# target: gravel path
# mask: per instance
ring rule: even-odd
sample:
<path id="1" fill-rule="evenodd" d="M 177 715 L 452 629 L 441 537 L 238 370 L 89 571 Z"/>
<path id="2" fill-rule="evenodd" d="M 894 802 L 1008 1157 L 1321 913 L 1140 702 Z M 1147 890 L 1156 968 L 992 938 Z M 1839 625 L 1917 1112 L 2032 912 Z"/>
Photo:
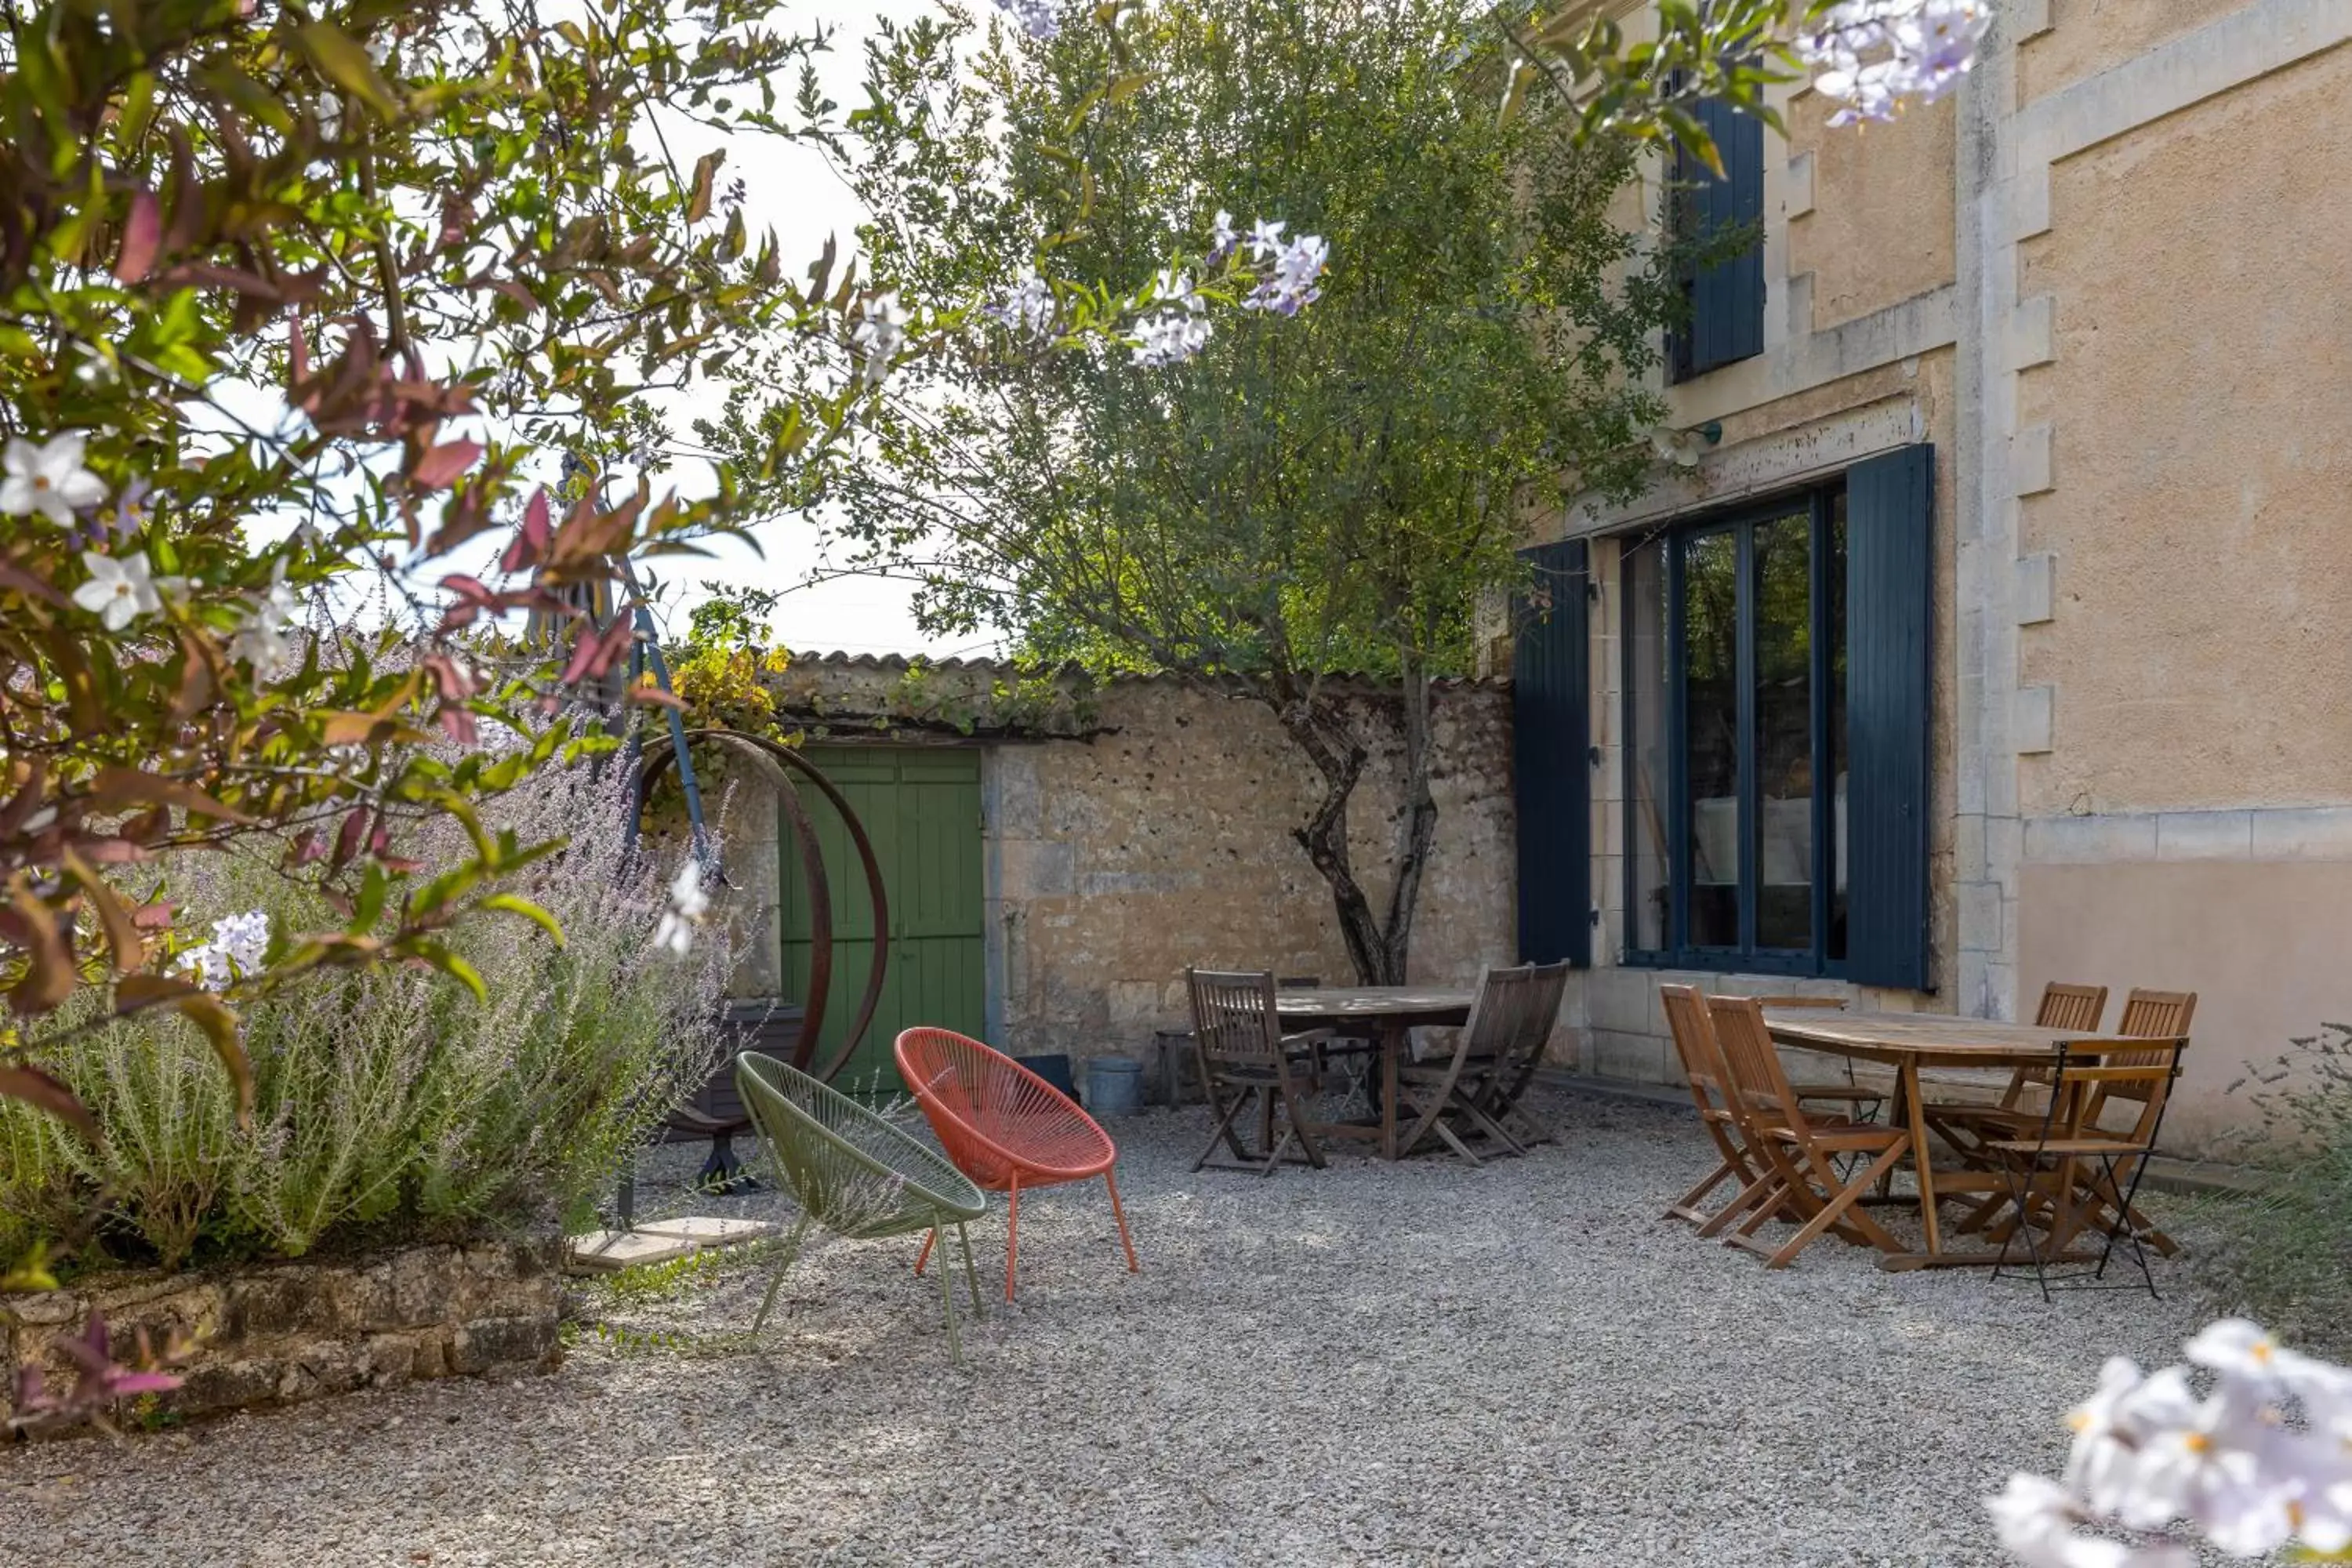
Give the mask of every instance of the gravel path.
<path id="1" fill-rule="evenodd" d="M 505 1386 L 443 1383 L 240 1418 L 119 1446 L 83 1440 L 0 1451 L 0 1542 L 45 1560 L 132 1564 L 1184 1564 L 1864 1565 L 2000 1563 L 1978 1501 L 2016 1467 L 2054 1471 L 2063 1450 L 2059 1420 L 2110 1352 L 2168 1363 L 2195 1323 L 2174 1296 L 2076 1294 L 2047 1308 L 2031 1285 L 1967 1271 L 1888 1276 L 1832 1240 L 1781 1274 L 1654 1217 L 1706 1164 L 1694 1122 L 1652 1105 L 1574 1097 L 1551 1107 L 1560 1143 L 1478 1169 L 1434 1158 L 1392 1168 L 1347 1153 L 1328 1172 L 1191 1175 L 1203 1114 L 1156 1112 L 1121 1123 L 1123 1187 L 1145 1272 L 1126 1275 L 1101 1188 L 1057 1189 L 1025 1202 L 1020 1304 L 1003 1306 L 1001 1218 L 975 1235 L 991 1315 L 964 1328 L 969 1371 L 950 1365 L 934 1287 L 908 1274 L 914 1241 L 828 1245 L 803 1262 L 785 1293 L 791 1315 L 756 1347 L 743 1339 L 762 1280 L 748 1261 L 705 1270 L 667 1298 L 590 1308 L 677 1343 L 622 1350 L 588 1337 L 559 1374 Z"/>

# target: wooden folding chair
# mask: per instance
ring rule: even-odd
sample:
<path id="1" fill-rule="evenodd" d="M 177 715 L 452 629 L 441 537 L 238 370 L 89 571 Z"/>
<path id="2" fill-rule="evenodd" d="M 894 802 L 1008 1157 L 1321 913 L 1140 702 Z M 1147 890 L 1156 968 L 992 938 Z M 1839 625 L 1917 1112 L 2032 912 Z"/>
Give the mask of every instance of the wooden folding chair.
<path id="1" fill-rule="evenodd" d="M 1984 1146 L 1993 1137 L 2015 1137 L 2039 1124 L 2043 1110 L 2037 1092 L 2047 1089 L 2051 1068 L 2026 1065 L 2016 1068 L 1997 1104 L 1923 1100 L 1921 1111 L 1928 1129 L 1971 1164 L 1992 1164 Z M 2052 982 L 2046 984 L 2033 1020 L 2039 1026 L 2097 1034 L 2107 994 L 2105 986 Z"/>
<path id="2" fill-rule="evenodd" d="M 1496 1054 L 1465 1093 L 1489 1118 L 1509 1129 L 1509 1135 L 1523 1146 L 1556 1142 L 1553 1131 L 1527 1108 L 1526 1099 L 1557 1024 L 1559 1002 L 1565 991 L 1570 965 L 1565 963 L 1534 966 L 1539 986 L 1550 987 L 1548 1004 L 1539 994 L 1528 1004 L 1522 1016 L 1526 1031 Z"/>
<path id="3" fill-rule="evenodd" d="M 2128 1239 L 2150 1295 L 2158 1295 L 2141 1233 L 2152 1231 L 2131 1206 L 2157 1142 L 2186 1037 L 2151 1041 L 2146 1048 L 2072 1058 L 2063 1047 L 2050 1082 L 2050 1100 L 2037 1135 L 1990 1140 L 1986 1148 L 2002 1165 L 2012 1209 L 1995 1279 L 2008 1267 L 2014 1241 L 2021 1235 L 2045 1301 L 2055 1289 L 2128 1289 L 2104 1285 L 2104 1274 L 2118 1239 Z M 2088 1277 L 2053 1280 L 2047 1269 L 2082 1232 L 2095 1226 L 2105 1233 L 2096 1266 Z M 2143 1022 L 2180 1012 L 2181 994 L 2148 994 L 2152 1002 Z M 2105 1125 L 2109 1106 L 2137 1105 L 2131 1128 L 2119 1130 Z M 2046 1238 L 2036 1240 L 2037 1225 L 2046 1229 Z"/>
<path id="4" fill-rule="evenodd" d="M 1904 1249 L 1860 1205 L 1864 1194 L 1912 1151 L 1908 1128 L 1815 1121 L 1800 1103 L 1770 1038 L 1759 1004 L 1751 997 L 1708 996 L 1707 1010 L 1729 1079 L 1730 1107 L 1742 1125 L 1746 1146 L 1767 1160 L 1777 1181 L 1726 1242 L 1763 1255 L 1769 1268 L 1785 1268 L 1821 1234 L 1831 1231 L 1894 1254 Z M 1757 1239 L 1754 1232 L 1784 1210 L 1805 1215 L 1795 1235 L 1777 1247 Z M 1837 1159 L 1847 1154 L 1867 1154 L 1870 1163 L 1853 1172 L 1841 1172 Z"/>
<path id="5" fill-rule="evenodd" d="M 1483 1133 L 1500 1150 L 1524 1154 L 1526 1146 L 1505 1123 L 1515 1115 L 1525 1125 L 1540 1127 L 1505 1095 L 1506 1089 L 1532 1076 L 1521 1069 L 1538 1058 L 1555 1026 L 1570 965 L 1563 963 L 1484 970 L 1468 1019 L 1454 1036 L 1453 1051 L 1444 1058 L 1404 1065 L 1400 1068 L 1401 1115 L 1411 1111 L 1415 1119 L 1398 1142 L 1399 1150 L 1409 1152 L 1432 1131 L 1458 1155 L 1476 1165 L 1483 1163 L 1451 1122 L 1465 1122 L 1464 1131 Z"/>
<path id="6" fill-rule="evenodd" d="M 1732 1107 L 1728 1076 L 1717 1047 L 1705 1003 L 1694 986 L 1664 984 L 1660 993 L 1673 1041 L 1701 1122 L 1720 1156 L 1715 1170 L 1669 1206 L 1660 1219 L 1680 1219 L 1698 1226 L 1701 1236 L 1711 1237 L 1742 1215 L 1778 1184 L 1777 1173 L 1769 1162 L 1747 1146 L 1743 1123 Z M 1726 1181 L 1735 1182 L 1738 1188 L 1730 1204 L 1712 1215 L 1698 1206 Z"/>
<path id="7" fill-rule="evenodd" d="M 1264 972 L 1223 973 L 1187 969 L 1186 979 L 1194 1023 L 1194 1042 L 1201 1078 L 1214 1122 L 1212 1136 L 1193 1168 L 1237 1169 L 1269 1175 L 1296 1142 L 1307 1163 L 1319 1169 L 1325 1164 L 1312 1121 L 1301 1108 L 1306 1090 L 1294 1056 L 1333 1037 L 1328 1027 L 1284 1036 L 1276 1008 L 1275 976 Z M 1255 1100 L 1258 1111 L 1258 1148 L 1254 1152 L 1244 1145 L 1235 1123 Z M 1232 1151 L 1233 1161 L 1211 1161 L 1221 1139 Z M 1274 1138 L 1277 1109 L 1286 1124 L 1279 1142 Z"/>
<path id="8" fill-rule="evenodd" d="M 2179 1057 L 2188 1047 L 2197 1000 L 2195 992 L 2162 992 L 2136 988 L 2127 994 L 2116 1031 L 2117 1035 L 2178 1042 L 2171 1053 L 2176 1077 Z M 2178 1243 L 2153 1225 L 2109 1184 L 2106 1191 L 2094 1194 L 2103 1203 L 2123 1202 L 2124 1216 L 2132 1227 L 2136 1246 L 2142 1240 L 2169 1258 L 2179 1251 Z M 2147 1051 L 2108 1051 L 2104 1066 L 2158 1065 L 2164 1049 L 2153 1046 Z M 2121 1085 L 2112 1085 L 2099 1097 L 2104 1106 L 2137 1097 Z"/>
<path id="9" fill-rule="evenodd" d="M 1860 1085 L 1851 1060 L 1846 1065 L 1846 1080 L 1843 1084 L 1822 1082 L 1793 1084 L 1793 1091 L 1800 1101 L 1849 1106 L 1854 1108 L 1849 1114 L 1853 1121 L 1871 1121 L 1888 1096 L 1885 1090 Z M 1754 998 L 1761 1007 L 1843 1009 L 1848 1004 L 1841 997 L 1812 995 L 1760 995 Z"/>

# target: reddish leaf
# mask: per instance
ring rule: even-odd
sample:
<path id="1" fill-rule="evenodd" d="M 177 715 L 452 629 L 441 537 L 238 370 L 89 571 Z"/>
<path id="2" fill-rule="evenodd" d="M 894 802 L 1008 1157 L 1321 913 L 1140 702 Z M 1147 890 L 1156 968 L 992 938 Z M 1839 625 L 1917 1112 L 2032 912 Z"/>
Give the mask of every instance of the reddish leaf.
<path id="1" fill-rule="evenodd" d="M 562 684 L 570 685 L 600 678 L 632 644 L 635 634 L 629 616 L 621 615 L 600 635 L 583 627 L 560 680 Z"/>
<path id="2" fill-rule="evenodd" d="M 62 858 L 65 871 L 83 890 L 96 912 L 113 957 L 114 969 L 123 973 L 137 971 L 146 963 L 145 944 L 128 910 L 109 884 L 80 857 L 68 848 Z"/>
<path id="3" fill-rule="evenodd" d="M 11 1007 L 19 1014 L 47 1013 L 60 1005 L 71 994 L 77 979 L 69 923 L 60 921 L 52 909 L 32 891 L 29 881 L 20 872 L 9 887 L 10 902 L 0 922 L 0 932 L 27 953 L 26 972 L 9 994 Z"/>
<path id="4" fill-rule="evenodd" d="M 315 828 L 306 828 L 298 835 L 293 846 L 291 858 L 295 865 L 299 866 L 310 864 L 322 858 L 326 852 L 325 845 Z"/>
<path id="5" fill-rule="evenodd" d="M 168 928 L 177 907 L 173 900 L 157 900 L 141 906 L 132 912 L 132 924 L 142 931 Z"/>
<path id="6" fill-rule="evenodd" d="M 367 809 L 364 805 L 354 808 L 347 815 L 338 830 L 331 863 L 331 869 L 340 869 L 350 862 L 360 847 L 367 816 Z"/>
<path id="7" fill-rule="evenodd" d="M 475 716 L 465 708 L 452 704 L 446 704 L 438 710 L 437 719 L 440 727 L 453 742 L 470 747 L 479 744 L 478 728 Z"/>
<path id="8" fill-rule="evenodd" d="M 88 1110 L 66 1084 L 38 1068 L 27 1064 L 0 1065 L 0 1096 L 22 1100 L 75 1127 L 94 1146 L 100 1142 L 100 1129 Z"/>
<path id="9" fill-rule="evenodd" d="M 523 521 L 515 539 L 500 560 L 500 571 L 511 574 L 537 565 L 551 535 L 551 506 L 544 487 L 535 491 L 526 508 Z"/>
<path id="10" fill-rule="evenodd" d="M 100 770 L 94 783 L 93 798 L 103 806 L 118 806 L 134 804 L 177 806 L 194 814 L 241 825 L 251 825 L 256 818 L 226 805 L 185 782 L 127 767 L 109 766 Z"/>
<path id="11" fill-rule="evenodd" d="M 132 195 L 118 259 L 114 268 L 114 278 L 127 285 L 143 280 L 152 267 L 161 237 L 161 208 L 154 193 L 142 187 Z"/>
<path id="12" fill-rule="evenodd" d="M 299 314 L 289 318 L 289 391 L 305 381 L 309 375 L 309 349 Z"/>
<path id="13" fill-rule="evenodd" d="M 120 976 L 115 987 L 115 1009 L 118 1014 L 127 1015 L 158 1005 L 170 1005 L 181 997 L 194 993 L 198 989 L 193 983 L 178 977 L 145 973 Z"/>
<path id="14" fill-rule="evenodd" d="M 419 666 L 433 677 L 436 687 L 443 697 L 451 701 L 459 701 L 473 695 L 476 689 L 475 681 L 449 656 L 436 653 L 426 656 L 419 661 Z"/>
<path id="15" fill-rule="evenodd" d="M 434 446 L 418 462 L 410 476 L 412 483 L 420 489 L 430 490 L 445 488 L 455 481 L 481 457 L 485 447 L 479 443 L 467 438 Z"/>

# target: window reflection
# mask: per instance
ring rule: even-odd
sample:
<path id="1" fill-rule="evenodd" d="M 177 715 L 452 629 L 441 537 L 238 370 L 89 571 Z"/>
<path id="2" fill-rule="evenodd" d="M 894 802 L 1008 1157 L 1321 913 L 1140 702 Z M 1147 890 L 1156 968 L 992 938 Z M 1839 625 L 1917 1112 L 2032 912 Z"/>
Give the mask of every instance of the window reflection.
<path id="1" fill-rule="evenodd" d="M 1668 918 L 1671 896 L 1666 800 L 1670 767 L 1666 705 L 1667 669 L 1665 540 L 1656 536 L 1628 552 L 1625 557 L 1624 634 L 1627 640 L 1627 779 L 1631 913 L 1628 945 L 1640 952 L 1663 951 L 1672 940 Z"/>
<path id="2" fill-rule="evenodd" d="M 1688 942 L 1697 947 L 1736 947 L 1739 944 L 1738 845 L 1738 536 L 1728 529 L 1690 536 L 1684 544 L 1683 698 L 1688 811 L 1686 825 L 1690 850 Z"/>
<path id="3" fill-rule="evenodd" d="M 1755 761 L 1759 811 L 1751 830 L 1757 872 L 1756 943 L 1759 948 L 1808 949 L 1811 946 L 1814 785 L 1811 737 L 1811 515 L 1807 511 L 1757 523 L 1754 528 Z"/>

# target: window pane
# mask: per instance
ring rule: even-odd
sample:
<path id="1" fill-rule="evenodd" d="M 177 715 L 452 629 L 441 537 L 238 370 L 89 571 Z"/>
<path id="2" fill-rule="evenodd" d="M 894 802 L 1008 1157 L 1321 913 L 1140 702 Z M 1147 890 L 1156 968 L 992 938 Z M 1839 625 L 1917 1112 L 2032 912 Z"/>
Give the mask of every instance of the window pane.
<path id="1" fill-rule="evenodd" d="M 1811 518 L 1805 511 L 1754 525 L 1756 689 L 1755 746 L 1760 812 L 1755 828 L 1757 942 L 1759 948 L 1807 949 L 1811 948 L 1813 772 L 1811 744 Z"/>
<path id="2" fill-rule="evenodd" d="M 1688 537 L 1684 546 L 1684 655 L 1690 896 L 1689 942 L 1698 947 L 1735 947 L 1738 944 L 1738 542 L 1733 531 L 1722 530 Z"/>
<path id="3" fill-rule="evenodd" d="M 1846 613 L 1846 497 L 1842 489 L 1831 499 L 1827 571 L 1827 602 L 1825 622 L 1829 639 L 1828 744 L 1832 779 L 1831 816 L 1832 890 L 1824 955 L 1833 962 L 1846 957 L 1847 908 L 1847 796 L 1849 764 L 1846 694 L 1847 659 Z"/>
<path id="4" fill-rule="evenodd" d="M 1664 542 L 1654 538 L 1629 551 L 1624 557 L 1624 631 L 1627 651 L 1626 731 L 1626 797 L 1631 804 L 1629 831 L 1631 910 L 1627 942 L 1633 951 L 1661 952 L 1669 943 L 1667 906 L 1670 896 L 1665 799 L 1668 779 Z"/>

